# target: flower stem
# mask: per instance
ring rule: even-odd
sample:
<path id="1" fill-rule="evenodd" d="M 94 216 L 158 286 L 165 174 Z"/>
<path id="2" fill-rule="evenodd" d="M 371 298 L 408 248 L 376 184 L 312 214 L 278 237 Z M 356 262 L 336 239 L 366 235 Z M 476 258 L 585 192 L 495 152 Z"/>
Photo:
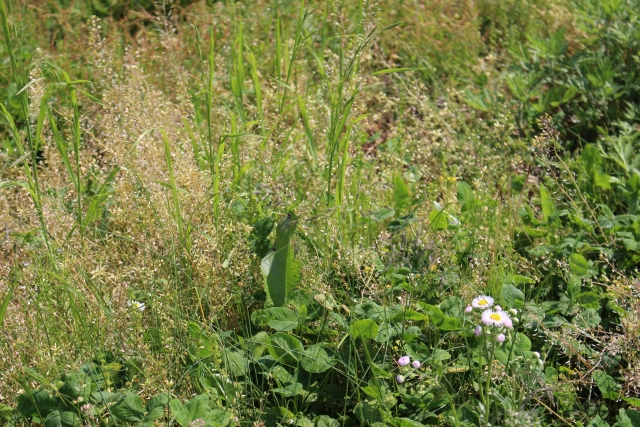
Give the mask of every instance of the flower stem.
<path id="1" fill-rule="evenodd" d="M 491 355 L 488 361 L 487 377 L 485 389 L 485 426 L 489 427 L 489 423 L 490 405 L 489 396 L 491 384 L 491 378 L 493 361 L 495 354 L 495 343 L 492 343 L 491 350 Z"/>

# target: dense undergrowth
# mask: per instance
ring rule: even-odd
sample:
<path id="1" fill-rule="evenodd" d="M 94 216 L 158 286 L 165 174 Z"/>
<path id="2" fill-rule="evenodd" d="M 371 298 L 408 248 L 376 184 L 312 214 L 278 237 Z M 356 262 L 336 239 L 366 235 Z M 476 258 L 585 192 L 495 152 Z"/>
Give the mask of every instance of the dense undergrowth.
<path id="1" fill-rule="evenodd" d="M 0 425 L 91 426 L 356 426 L 640 426 L 640 140 L 640 5 L 636 0 L 376 1 L 284 1 L 0 0 L 3 42 L 0 46 L 0 299 Z"/>

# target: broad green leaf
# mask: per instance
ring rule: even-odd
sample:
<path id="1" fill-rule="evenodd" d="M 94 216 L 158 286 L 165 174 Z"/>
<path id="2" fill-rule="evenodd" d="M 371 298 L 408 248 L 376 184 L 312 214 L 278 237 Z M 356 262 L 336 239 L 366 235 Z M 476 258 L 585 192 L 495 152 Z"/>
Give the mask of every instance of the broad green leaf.
<path id="1" fill-rule="evenodd" d="M 622 397 L 623 400 L 632 405 L 636 407 L 640 408 L 640 398 L 624 397 Z"/>
<path id="2" fill-rule="evenodd" d="M 530 351 L 532 346 L 531 340 L 524 334 L 520 333 L 517 333 L 516 343 L 515 343 L 521 350 L 526 351 Z"/>
<path id="3" fill-rule="evenodd" d="M 398 427 L 424 427 L 424 424 L 418 422 L 410 419 L 408 418 L 396 418 L 393 420 L 397 423 L 395 425 Z"/>
<path id="4" fill-rule="evenodd" d="M 263 326 L 267 325 L 278 331 L 287 331 L 295 329 L 299 324 L 299 317 L 295 312 L 287 308 L 281 307 L 273 307 L 263 310 L 258 310 L 252 313 L 251 317 L 253 322 L 257 325 Z"/>
<path id="5" fill-rule="evenodd" d="M 367 401 L 363 401 L 356 405 L 353 411 L 356 416 L 362 425 L 367 425 L 371 426 L 377 423 L 383 423 L 382 409 L 378 406 L 373 406 Z"/>
<path id="6" fill-rule="evenodd" d="M 145 417 L 145 421 L 153 421 L 158 419 L 162 417 L 164 413 L 165 408 L 169 403 L 169 397 L 168 393 L 161 393 L 150 398 L 150 399 L 146 406 L 147 414 Z"/>
<path id="7" fill-rule="evenodd" d="M 279 320 L 275 320 L 275 319 L 268 322 L 268 326 L 279 332 L 283 332 L 290 331 L 296 328 L 299 324 L 300 323 L 296 320 L 297 321 Z"/>
<path id="8" fill-rule="evenodd" d="M 253 233 L 258 237 L 267 238 L 273 229 L 274 225 L 274 220 L 269 216 L 260 219 L 254 224 L 253 229 Z"/>
<path id="9" fill-rule="evenodd" d="M 275 242 L 273 247 L 262 260 L 261 265 L 261 269 L 265 280 L 267 293 L 274 306 L 279 307 L 283 306 L 291 293 L 301 278 L 301 271 L 299 263 L 294 258 L 294 254 L 290 244 L 291 239 L 295 231 L 297 224 L 297 216 L 291 211 L 285 220 L 278 224 Z"/>
<path id="10" fill-rule="evenodd" d="M 170 407 L 173 412 L 175 420 L 183 427 L 189 427 L 190 423 L 197 419 L 201 419 L 207 422 L 209 420 L 211 413 L 209 406 L 209 396 L 204 394 L 197 396 L 183 404 L 177 399 L 173 399 L 170 403 Z"/>
<path id="11" fill-rule="evenodd" d="M 392 318 L 392 320 L 397 322 L 410 321 L 423 321 L 427 319 L 427 316 L 423 313 L 418 312 L 414 310 L 408 309 L 396 314 Z"/>
<path id="12" fill-rule="evenodd" d="M 406 184 L 402 178 L 397 174 L 393 179 L 393 190 L 394 202 L 396 210 L 401 210 L 407 207 L 411 204 L 411 198 L 409 190 Z"/>
<path id="13" fill-rule="evenodd" d="M 431 230 L 447 230 L 448 226 L 447 214 L 442 211 L 438 210 L 432 210 L 429 215 L 429 219 L 431 226 Z"/>
<path id="14" fill-rule="evenodd" d="M 598 370 L 593 373 L 593 379 L 596 384 L 598 388 L 602 393 L 604 397 L 608 399 L 617 400 L 620 395 L 619 390 L 619 386 L 613 378 L 604 372 Z"/>
<path id="15" fill-rule="evenodd" d="M 236 351 L 225 351 L 225 365 L 231 374 L 236 377 L 240 377 L 246 375 L 248 371 L 248 361 L 242 352 Z"/>
<path id="16" fill-rule="evenodd" d="M 640 412 L 629 409 L 620 408 L 619 413 L 617 417 L 617 421 L 614 427 L 640 427 Z"/>
<path id="17" fill-rule="evenodd" d="M 321 373 L 326 371 L 332 366 L 333 362 L 332 358 L 328 354 L 326 350 L 321 345 L 313 345 L 304 350 L 301 359 L 301 366 L 307 371 L 311 373 Z"/>
<path id="18" fill-rule="evenodd" d="M 18 413 L 26 417 L 30 417 L 33 415 L 44 417 L 59 406 L 59 400 L 47 390 L 33 390 L 28 393 L 26 392 L 17 397 L 17 409 Z"/>
<path id="19" fill-rule="evenodd" d="M 549 219 L 556 211 L 556 207 L 555 202 L 552 197 L 547 187 L 542 184 L 540 186 L 540 191 L 541 207 L 543 214 L 543 219 L 545 223 L 548 223 Z"/>
<path id="20" fill-rule="evenodd" d="M 277 361 L 289 364 L 294 364 L 299 361 L 303 351 L 303 345 L 298 339 L 284 332 L 278 332 L 268 338 L 266 342 L 268 353 Z"/>
<path id="21" fill-rule="evenodd" d="M 460 298 L 455 296 L 452 296 L 447 298 L 439 305 L 441 309 L 446 316 L 458 317 L 465 309 L 465 305 L 464 301 Z"/>
<path id="22" fill-rule="evenodd" d="M 440 349 L 434 349 L 433 353 L 429 360 L 434 363 L 438 363 L 451 358 L 451 357 L 450 353 L 444 350 Z"/>
<path id="23" fill-rule="evenodd" d="M 80 423 L 78 416 L 73 412 L 68 411 L 64 411 L 61 413 L 57 410 L 52 412 L 45 418 L 44 423 L 45 427 L 78 427 Z"/>
<path id="24" fill-rule="evenodd" d="M 462 327 L 460 321 L 457 317 L 445 316 L 442 322 L 437 326 L 439 330 L 448 331 L 456 331 L 461 329 Z"/>
<path id="25" fill-rule="evenodd" d="M 313 422 L 314 422 L 316 427 L 340 427 L 340 423 L 336 420 L 324 415 L 314 418 Z"/>
<path id="26" fill-rule="evenodd" d="M 444 313 L 442 311 L 439 307 L 430 304 L 420 303 L 421 306 L 425 311 L 428 315 L 432 323 L 437 327 L 443 323 L 445 319 Z"/>
<path id="27" fill-rule="evenodd" d="M 369 216 L 371 218 L 378 222 L 391 218 L 395 217 L 395 211 L 393 208 L 385 207 L 370 213 Z"/>
<path id="28" fill-rule="evenodd" d="M 572 321 L 572 323 L 581 328 L 586 329 L 597 328 L 601 321 L 601 318 L 596 310 L 592 308 L 589 308 L 577 314 Z"/>
<path id="29" fill-rule="evenodd" d="M 463 181 L 458 182 L 457 199 L 460 206 L 461 212 L 467 212 L 471 210 L 475 207 L 474 192 L 470 185 Z"/>
<path id="30" fill-rule="evenodd" d="M 516 285 L 530 284 L 534 284 L 537 282 L 533 279 L 525 276 L 517 275 L 512 275 L 511 278 L 512 282 Z"/>
<path id="31" fill-rule="evenodd" d="M 291 397 L 296 396 L 302 393 L 303 389 L 303 384 L 296 382 L 284 386 L 284 388 L 276 388 L 271 390 L 275 393 L 279 393 L 285 397 Z"/>
<path id="32" fill-rule="evenodd" d="M 525 297 L 523 292 L 514 286 L 509 284 L 504 284 L 502 288 L 502 296 L 504 301 L 507 308 L 522 308 L 524 304 Z"/>
<path id="33" fill-rule="evenodd" d="M 378 326 L 373 320 L 367 319 L 360 319 L 352 322 L 350 326 L 350 334 L 353 340 L 360 338 L 363 339 L 373 339 L 377 336 L 378 332 Z"/>
<path id="34" fill-rule="evenodd" d="M 569 258 L 569 265 L 572 273 L 579 277 L 583 277 L 587 276 L 588 272 L 589 265 L 586 259 L 581 255 L 577 253 L 573 253 Z"/>
<path id="35" fill-rule="evenodd" d="M 600 309 L 600 296 L 595 292 L 593 291 L 581 292 L 577 297 L 577 301 L 579 305 L 585 308 L 590 308 L 596 310 Z"/>
<path id="36" fill-rule="evenodd" d="M 122 395 L 114 405 L 110 409 L 112 416 L 121 421 L 136 423 L 141 421 L 144 419 L 145 409 L 141 398 L 135 393 L 129 391 Z"/>

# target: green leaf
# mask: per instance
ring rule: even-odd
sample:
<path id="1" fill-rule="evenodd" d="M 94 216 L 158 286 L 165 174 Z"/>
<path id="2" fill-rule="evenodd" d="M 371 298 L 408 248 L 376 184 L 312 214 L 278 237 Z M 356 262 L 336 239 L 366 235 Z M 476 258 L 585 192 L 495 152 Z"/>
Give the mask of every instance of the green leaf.
<path id="1" fill-rule="evenodd" d="M 461 212 L 467 212 L 472 210 L 475 206 L 475 199 L 473 190 L 470 185 L 463 181 L 458 182 L 457 198 L 458 202 L 461 208 Z"/>
<path id="2" fill-rule="evenodd" d="M 278 332 L 267 339 L 266 343 L 269 354 L 277 361 L 289 364 L 294 364 L 299 361 L 303 351 L 303 345 L 298 339 L 284 332 Z"/>
<path id="3" fill-rule="evenodd" d="M 252 314 L 252 321 L 256 324 L 262 326 L 267 325 L 276 330 L 277 331 L 287 331 L 295 329 L 299 324 L 299 318 L 294 311 L 287 308 L 279 307 L 272 307 L 265 310 L 258 310 Z"/>
<path id="4" fill-rule="evenodd" d="M 350 326 L 350 334 L 353 340 L 360 338 L 363 339 L 373 339 L 377 336 L 378 332 L 378 325 L 373 321 L 369 319 L 360 319 L 352 322 Z"/>
<path id="5" fill-rule="evenodd" d="M 581 255 L 577 253 L 573 253 L 569 258 L 569 265 L 572 273 L 579 277 L 583 277 L 587 276 L 588 272 L 589 265 L 586 259 Z"/>
<path id="6" fill-rule="evenodd" d="M 59 404 L 59 400 L 48 391 L 46 390 L 33 390 L 30 392 L 21 394 L 17 399 L 17 412 L 25 417 L 30 417 L 33 415 L 41 417 L 45 416 L 57 408 Z"/>
<path id="7" fill-rule="evenodd" d="M 394 421 L 396 422 L 396 426 L 399 427 L 422 427 L 425 425 L 413 420 L 412 420 L 408 418 L 395 418 Z"/>
<path id="8" fill-rule="evenodd" d="M 164 411 L 166 407 L 169 403 L 169 395 L 166 393 L 161 393 L 150 398 L 150 399 L 146 406 L 147 414 L 144 419 L 146 421 L 153 421 L 159 419 L 164 415 Z"/>
<path id="9" fill-rule="evenodd" d="M 509 284 L 504 284 L 502 288 L 502 296 L 504 301 L 507 308 L 516 308 L 521 309 L 524 305 L 525 296 L 523 292 L 514 286 Z"/>
<path id="10" fill-rule="evenodd" d="M 254 224 L 253 228 L 253 232 L 256 237 L 267 238 L 272 231 L 274 226 L 274 220 L 269 216 L 260 219 Z"/>
<path id="11" fill-rule="evenodd" d="M 516 285 L 530 284 L 534 284 L 537 282 L 533 279 L 525 276 L 517 275 L 512 275 L 511 277 L 511 281 Z"/>
<path id="12" fill-rule="evenodd" d="M 530 351 L 532 346 L 531 340 L 524 334 L 520 333 L 517 333 L 516 343 L 515 343 L 521 350 L 526 351 Z"/>
<path id="13" fill-rule="evenodd" d="M 545 223 L 548 223 L 550 218 L 556 211 L 555 201 L 553 199 L 547 187 L 542 184 L 540 186 L 540 192 L 541 206 L 543 214 L 543 219 Z"/>
<path id="14" fill-rule="evenodd" d="M 393 179 L 393 190 L 394 202 L 396 210 L 401 210 L 407 207 L 411 204 L 411 198 L 409 190 L 406 184 L 402 178 L 397 174 Z"/>
<path id="15" fill-rule="evenodd" d="M 209 396 L 203 394 L 195 397 L 191 400 L 187 401 L 184 405 L 177 399 L 173 399 L 170 403 L 171 410 L 173 411 L 175 420 L 183 427 L 189 427 L 190 423 L 197 419 L 203 419 L 205 422 L 209 420 L 210 413 L 209 402 Z"/>
<path id="16" fill-rule="evenodd" d="M 433 363 L 438 363 L 451 358 L 451 357 L 450 353 L 444 350 L 440 349 L 434 349 L 433 353 L 429 358 L 429 360 Z"/>
<path id="17" fill-rule="evenodd" d="M 380 222 L 387 219 L 392 218 L 395 216 L 395 211 L 393 208 L 385 207 L 375 211 L 371 212 L 368 216 L 378 222 Z"/>
<path id="18" fill-rule="evenodd" d="M 636 407 L 640 408 L 640 400 L 639 398 L 623 397 L 622 398 L 623 400 L 632 405 Z"/>
<path id="19" fill-rule="evenodd" d="M 462 327 L 459 319 L 455 317 L 445 316 L 442 322 L 437 326 L 439 330 L 448 331 L 456 331 L 461 329 Z"/>
<path id="20" fill-rule="evenodd" d="M 326 371 L 332 366 L 333 362 L 332 358 L 328 354 L 326 350 L 321 345 L 313 345 L 304 350 L 301 360 L 301 366 L 307 371 L 311 373 L 321 373 Z"/>
<path id="21" fill-rule="evenodd" d="M 640 427 L 640 412 L 629 409 L 620 408 L 616 424 L 614 424 L 614 427 Z"/>
<path id="22" fill-rule="evenodd" d="M 438 210 L 434 210 L 429 214 L 429 218 L 432 230 L 446 230 L 448 227 L 447 215 L 442 211 Z"/>
<path id="23" fill-rule="evenodd" d="M 422 303 L 420 303 L 421 307 L 425 310 L 434 326 L 438 327 L 440 325 L 444 322 L 445 317 L 442 311 L 439 307 L 433 305 Z"/>
<path id="24" fill-rule="evenodd" d="M 593 373 L 593 379 L 596 384 L 598 388 L 602 393 L 604 397 L 608 399 L 617 400 L 620 395 L 619 390 L 619 386 L 613 378 L 604 372 L 598 370 Z"/>
<path id="25" fill-rule="evenodd" d="M 110 409 L 112 416 L 121 421 L 137 423 L 144 419 L 145 409 L 141 398 L 136 394 L 132 392 L 127 392 L 118 399 L 118 400 Z"/>
<path id="26" fill-rule="evenodd" d="M 592 308 L 588 308 L 582 312 L 577 314 L 572 321 L 572 323 L 581 328 L 586 329 L 597 328 L 601 321 L 601 318 L 596 310 Z"/>
<path id="27" fill-rule="evenodd" d="M 303 384 L 296 382 L 289 384 L 283 388 L 276 388 L 271 390 L 275 393 L 279 393 L 285 397 L 291 397 L 296 396 L 302 393 L 303 389 Z"/>
<path id="28" fill-rule="evenodd" d="M 315 423 L 316 427 L 340 427 L 340 423 L 336 420 L 329 417 L 325 415 L 324 415 L 314 418 L 313 422 Z"/>
<path id="29" fill-rule="evenodd" d="M 295 231 L 297 224 L 297 216 L 291 211 L 285 220 L 278 224 L 275 242 L 273 247 L 262 260 L 261 265 L 261 269 L 265 280 L 267 293 L 274 306 L 279 307 L 283 306 L 291 293 L 301 278 L 301 271 L 299 263 L 294 258 L 294 254 L 290 244 L 291 239 Z"/>
<path id="30" fill-rule="evenodd" d="M 46 417 L 44 421 L 45 427 L 78 427 L 80 423 L 78 416 L 74 412 L 66 411 L 61 413 L 57 410 L 55 410 Z"/>
<path id="31" fill-rule="evenodd" d="M 440 304 L 440 308 L 446 316 L 457 317 L 461 315 L 465 308 L 465 303 L 460 297 L 452 296 L 447 298 Z"/>
<path id="32" fill-rule="evenodd" d="M 231 374 L 236 377 L 240 377 L 246 375 L 248 372 L 248 361 L 242 352 L 236 351 L 225 351 L 225 365 Z"/>

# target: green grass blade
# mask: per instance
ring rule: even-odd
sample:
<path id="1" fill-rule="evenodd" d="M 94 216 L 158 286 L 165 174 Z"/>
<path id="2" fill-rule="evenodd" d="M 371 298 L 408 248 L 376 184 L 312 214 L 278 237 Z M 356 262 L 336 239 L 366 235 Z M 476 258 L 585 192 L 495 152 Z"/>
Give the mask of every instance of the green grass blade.
<path id="1" fill-rule="evenodd" d="M 13 291 L 15 284 L 16 283 L 12 283 L 2 303 L 2 305 L 0 305 L 0 328 L 2 328 L 4 324 L 4 320 L 9 303 L 12 297 Z"/>

